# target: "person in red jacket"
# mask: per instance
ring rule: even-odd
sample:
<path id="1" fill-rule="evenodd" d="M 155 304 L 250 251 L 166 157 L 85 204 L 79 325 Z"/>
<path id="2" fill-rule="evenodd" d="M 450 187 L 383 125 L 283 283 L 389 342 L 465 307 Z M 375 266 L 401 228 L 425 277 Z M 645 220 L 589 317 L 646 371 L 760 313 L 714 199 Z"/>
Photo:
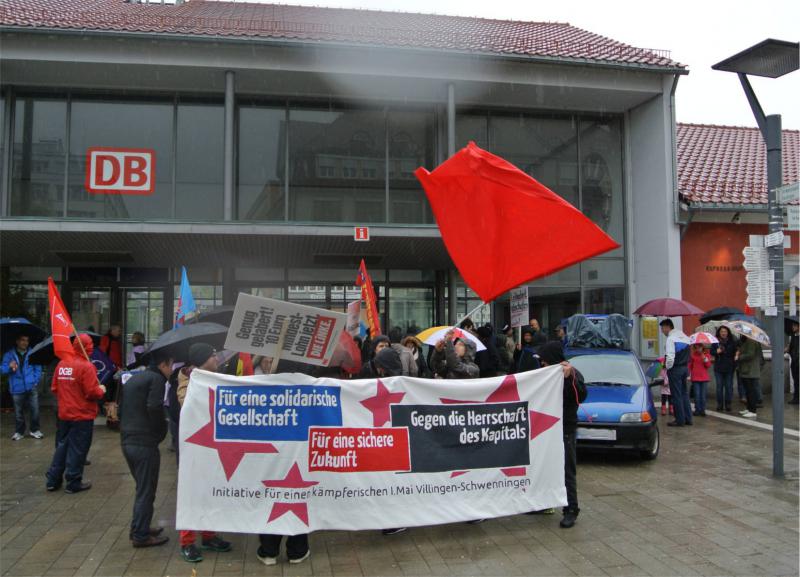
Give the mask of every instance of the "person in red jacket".
<path id="1" fill-rule="evenodd" d="M 710 353 L 704 349 L 703 344 L 693 344 L 688 363 L 689 377 L 694 391 L 695 403 L 695 410 L 693 415 L 698 416 L 706 416 L 706 407 L 707 387 L 709 380 L 708 368 L 710 367 L 712 362 Z"/>
<path id="2" fill-rule="evenodd" d="M 124 367 L 123 359 L 122 330 L 120 324 L 114 323 L 110 327 L 107 333 L 102 336 L 99 347 L 114 363 L 118 367 Z"/>
<path id="3" fill-rule="evenodd" d="M 83 469 L 92 440 L 94 421 L 98 413 L 97 401 L 103 398 L 106 391 L 105 387 L 99 384 L 95 367 L 88 359 L 93 350 L 93 341 L 87 334 L 80 334 L 73 342 L 74 355 L 72 359 L 60 361 L 55 370 L 51 388 L 57 399 L 59 424 L 56 447 L 50 467 L 46 474 L 46 490 L 53 491 L 59 489 L 66 478 L 65 493 L 77 493 L 91 488 L 91 482 L 83 482 Z"/>

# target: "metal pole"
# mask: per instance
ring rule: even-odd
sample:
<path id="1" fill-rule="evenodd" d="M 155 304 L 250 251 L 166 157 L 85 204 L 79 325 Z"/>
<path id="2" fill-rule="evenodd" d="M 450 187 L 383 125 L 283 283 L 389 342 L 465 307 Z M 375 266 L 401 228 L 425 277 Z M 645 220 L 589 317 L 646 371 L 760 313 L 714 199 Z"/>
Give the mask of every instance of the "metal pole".
<path id="1" fill-rule="evenodd" d="M 772 318 L 772 333 L 770 337 L 772 348 L 772 397 L 773 419 L 773 477 L 784 477 L 784 324 L 784 320 L 783 243 L 768 248 L 770 270 L 774 271 L 775 305 L 778 313 Z M 766 119 L 766 139 L 767 154 L 769 234 L 781 232 L 783 224 L 782 210 L 777 201 L 775 189 L 782 185 L 782 124 L 780 115 L 768 115 Z"/>
<path id="2" fill-rule="evenodd" d="M 233 71 L 226 71 L 225 76 L 224 126 L 224 221 L 232 221 L 233 205 L 234 171 L 234 115 L 235 97 L 234 86 L 235 76 Z"/>
<path id="3" fill-rule="evenodd" d="M 453 269 L 448 269 L 448 324 L 453 325 L 456 323 L 457 315 L 457 304 L 458 300 L 457 289 L 456 271 Z"/>

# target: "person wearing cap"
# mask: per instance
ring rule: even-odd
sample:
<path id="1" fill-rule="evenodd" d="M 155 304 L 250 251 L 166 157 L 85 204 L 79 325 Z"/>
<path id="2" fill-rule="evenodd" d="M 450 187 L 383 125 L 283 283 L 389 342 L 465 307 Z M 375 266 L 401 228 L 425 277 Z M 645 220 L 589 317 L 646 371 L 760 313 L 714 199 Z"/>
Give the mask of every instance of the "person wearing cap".
<path id="1" fill-rule="evenodd" d="M 551 341 L 541 346 L 538 352 L 542 366 L 545 367 L 559 364 L 563 366 L 564 374 L 563 399 L 563 414 L 562 421 L 565 462 L 565 483 L 568 505 L 563 510 L 563 517 L 560 523 L 561 528 L 571 528 L 575 523 L 579 513 L 577 490 L 576 445 L 577 415 L 578 406 L 586 399 L 587 392 L 583 376 L 566 361 L 562 344 L 557 341 Z"/>
<path id="2" fill-rule="evenodd" d="M 129 535 L 133 547 L 138 548 L 164 545 L 169 539 L 161 534 L 164 528 L 151 528 L 154 502 L 158 484 L 160 465 L 159 444 L 165 439 L 168 429 L 163 404 L 166 380 L 171 373 L 172 359 L 167 353 L 154 353 L 147 369 L 132 376 L 122 387 L 119 399 L 121 442 L 122 451 L 136 484 L 136 489 Z"/>
<path id="3" fill-rule="evenodd" d="M 214 348 L 206 343 L 195 343 L 190 346 L 188 353 L 188 364 L 181 368 L 178 375 L 177 400 L 182 408 L 188 389 L 191 373 L 195 368 L 211 372 L 218 372 L 218 360 Z M 196 545 L 196 531 L 190 530 L 181 530 L 180 537 L 181 556 L 188 562 L 195 563 L 203 561 L 203 557 Z M 229 552 L 232 548 L 231 543 L 222 539 L 213 531 L 201 531 L 201 549 L 219 552 Z"/>
<path id="4" fill-rule="evenodd" d="M 92 441 L 94 421 L 98 413 L 98 402 L 105 396 L 106 388 L 98 382 L 96 368 L 89 359 L 93 349 L 93 341 L 88 334 L 81 334 L 73 340 L 73 356 L 58 363 L 54 373 L 51 388 L 56 397 L 58 405 L 58 430 L 56 438 L 56 446 L 50 467 L 46 474 L 46 491 L 56 491 L 66 479 L 65 493 L 75 493 L 91 489 L 91 482 L 83 482 L 83 470 Z"/>

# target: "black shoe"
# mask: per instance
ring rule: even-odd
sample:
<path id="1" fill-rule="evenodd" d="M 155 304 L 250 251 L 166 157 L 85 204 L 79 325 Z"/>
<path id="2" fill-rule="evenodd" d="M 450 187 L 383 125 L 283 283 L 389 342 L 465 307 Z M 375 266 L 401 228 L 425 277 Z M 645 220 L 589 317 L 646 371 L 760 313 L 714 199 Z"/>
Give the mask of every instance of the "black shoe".
<path id="1" fill-rule="evenodd" d="M 759 401 L 756 403 L 756 407 L 759 408 L 763 408 L 764 404 L 763 405 L 763 401 Z"/>
<path id="2" fill-rule="evenodd" d="M 149 536 L 152 537 L 156 537 L 160 535 L 163 531 L 163 527 L 151 527 L 149 530 Z M 134 537 L 132 532 L 129 532 L 129 540 L 134 541 L 135 541 Z"/>
<path id="3" fill-rule="evenodd" d="M 697 416 L 704 417 L 708 416 L 707 415 L 705 411 L 701 411 L 701 412 L 697 414 Z"/>
<path id="4" fill-rule="evenodd" d="M 147 539 L 143 540 L 132 540 L 132 546 L 135 548 L 142 548 L 158 546 L 165 544 L 169 541 L 169 537 L 165 536 L 158 536 L 150 535 Z"/>
<path id="5" fill-rule="evenodd" d="M 208 540 L 204 539 L 202 541 L 201 548 L 205 550 L 209 550 L 217 552 L 227 552 L 231 551 L 232 547 L 231 543 L 226 541 L 215 535 L 215 536 Z"/>
<path id="6" fill-rule="evenodd" d="M 725 409 L 726 412 L 732 412 L 732 408 L 729 404 L 729 406 L 726 406 Z"/>
<path id="7" fill-rule="evenodd" d="M 693 422 L 692 421 L 688 421 L 684 424 L 687 426 L 693 426 Z"/>
<path id="8" fill-rule="evenodd" d="M 678 421 L 672 421 L 667 423 L 667 426 L 674 427 L 680 427 L 685 426 L 681 423 L 676 422 Z"/>
<path id="9" fill-rule="evenodd" d="M 723 407 L 721 405 L 717 405 L 715 410 L 718 412 L 719 412 L 723 411 Z"/>
<path id="10" fill-rule="evenodd" d="M 800 400 L 796 399 L 798 398 L 794 398 L 787 402 L 791 405 L 796 405 L 800 404 Z"/>
<path id="11" fill-rule="evenodd" d="M 64 490 L 68 494 L 72 494 L 88 490 L 92 488 L 92 483 L 88 481 L 86 482 L 82 482 L 78 485 L 73 487 L 68 487 Z"/>
<path id="12" fill-rule="evenodd" d="M 399 528 L 395 528 L 383 529 L 382 532 L 383 535 L 392 535 L 404 532 L 408 530 L 406 527 L 401 527 Z"/>
<path id="13" fill-rule="evenodd" d="M 580 509 L 571 510 L 573 509 L 568 509 L 564 511 L 562 520 L 560 522 L 560 528 L 570 528 L 574 526 L 578 516 Z"/>
<path id="14" fill-rule="evenodd" d="M 197 563 L 203 561 L 203 556 L 195 545 L 196 544 L 192 544 L 185 546 L 181 547 L 181 555 L 184 560 L 191 563 Z"/>

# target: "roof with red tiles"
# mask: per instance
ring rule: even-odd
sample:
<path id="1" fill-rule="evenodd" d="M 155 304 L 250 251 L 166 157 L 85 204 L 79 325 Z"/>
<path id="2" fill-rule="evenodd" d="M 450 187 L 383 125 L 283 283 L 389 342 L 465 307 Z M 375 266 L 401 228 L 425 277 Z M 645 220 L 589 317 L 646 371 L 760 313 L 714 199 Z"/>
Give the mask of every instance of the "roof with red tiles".
<path id="1" fill-rule="evenodd" d="M 0 27 L 12 27 L 177 35 L 206 36 L 218 38 L 290 40 L 308 43 L 336 43 L 506 55 L 658 69 L 684 69 L 685 65 L 672 60 L 668 51 L 633 47 L 564 23 L 530 22 L 425 14 L 219 1 L 191 0 L 178 5 L 146 4 L 121 0 L 4 0 L 0 6 Z"/>
<path id="2" fill-rule="evenodd" d="M 681 196 L 692 203 L 710 203 L 742 205 L 767 204 L 766 147 L 758 128 L 714 125 L 677 124 L 677 154 L 679 189 Z M 782 136 L 783 183 L 792 184 L 798 181 L 798 166 L 800 155 L 800 130 L 784 130 Z"/>

